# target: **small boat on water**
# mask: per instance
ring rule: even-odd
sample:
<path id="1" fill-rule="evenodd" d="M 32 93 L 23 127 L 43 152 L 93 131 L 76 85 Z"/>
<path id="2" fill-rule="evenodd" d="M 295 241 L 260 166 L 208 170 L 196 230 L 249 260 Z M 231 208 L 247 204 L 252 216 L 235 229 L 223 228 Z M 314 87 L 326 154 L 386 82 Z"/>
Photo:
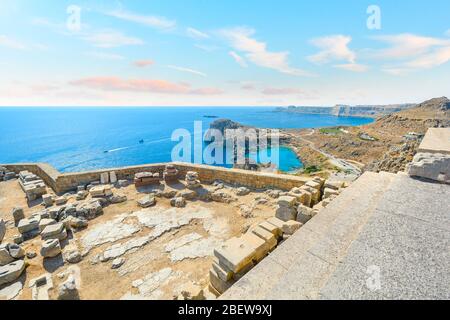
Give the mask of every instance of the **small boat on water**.
<path id="1" fill-rule="evenodd" d="M 140 142 L 138 143 L 143 144 L 144 143 L 144 139 L 142 139 L 138 141 Z"/>

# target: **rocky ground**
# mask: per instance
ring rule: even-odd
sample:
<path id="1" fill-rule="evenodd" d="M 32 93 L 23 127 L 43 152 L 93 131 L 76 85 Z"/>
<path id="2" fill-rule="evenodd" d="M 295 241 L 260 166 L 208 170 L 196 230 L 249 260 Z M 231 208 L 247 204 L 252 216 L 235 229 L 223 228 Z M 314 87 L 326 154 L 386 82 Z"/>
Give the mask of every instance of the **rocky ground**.
<path id="1" fill-rule="evenodd" d="M 62 253 L 54 257 L 42 257 L 40 252 L 43 241 L 39 234 L 19 244 L 24 251 L 26 270 L 15 282 L 0 286 L 1 298 L 30 299 L 39 292 L 30 288 L 33 279 L 48 274 L 52 284 L 48 294 L 50 299 L 61 298 L 61 285 L 70 285 L 70 279 L 78 286 L 80 299 L 172 299 L 181 295 L 183 290 L 195 295 L 204 288 L 204 295 L 214 298 L 208 291 L 208 271 L 211 266 L 213 249 L 222 242 L 232 237 L 242 235 L 251 226 L 275 215 L 276 200 L 263 192 L 252 192 L 245 188 L 235 188 L 218 184 L 204 187 L 214 200 L 204 201 L 189 197 L 185 204 L 171 201 L 172 196 L 186 190 L 183 183 L 168 186 L 163 184 L 158 189 L 142 187 L 137 189 L 134 185 L 112 189 L 114 196 L 119 196 L 123 202 L 103 204 L 102 213 L 88 221 L 87 227 L 77 229 L 68 227 L 68 237 L 61 241 Z M 36 202 L 32 204 L 27 202 L 17 180 L 0 182 L 0 218 L 5 221 L 7 231 L 1 245 L 12 243 L 19 234 L 12 215 L 13 208 L 21 207 L 26 218 L 38 212 L 44 213 L 58 206 L 54 205 L 46 209 Z M 90 194 L 83 200 L 76 200 L 76 194 L 66 194 L 67 203 L 58 207 L 68 207 L 93 202 Z M 155 205 L 143 209 L 137 202 L 148 195 L 155 195 Z"/>

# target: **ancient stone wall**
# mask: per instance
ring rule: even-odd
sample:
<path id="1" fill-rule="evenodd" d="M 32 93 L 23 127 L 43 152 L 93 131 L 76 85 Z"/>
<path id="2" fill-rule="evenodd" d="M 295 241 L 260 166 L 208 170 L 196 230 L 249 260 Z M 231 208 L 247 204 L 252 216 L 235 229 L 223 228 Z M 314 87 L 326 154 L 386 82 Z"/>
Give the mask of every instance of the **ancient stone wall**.
<path id="1" fill-rule="evenodd" d="M 175 167 L 180 171 L 182 177 L 189 171 L 195 171 L 199 173 L 199 179 L 203 182 L 210 183 L 216 180 L 220 180 L 232 184 L 245 186 L 256 189 L 271 188 L 287 190 L 304 185 L 309 179 L 290 175 L 257 172 L 234 169 L 229 169 L 218 167 L 185 163 L 174 163 Z M 27 170 L 39 176 L 57 193 L 62 193 L 76 189 L 77 185 L 87 184 L 93 181 L 99 181 L 102 173 L 114 171 L 119 179 L 132 179 L 135 173 L 146 171 L 158 172 L 162 175 L 166 163 L 123 167 L 83 172 L 71 173 L 61 173 L 51 166 L 43 163 L 14 164 L 1 165 L 17 173 L 24 170 Z"/>

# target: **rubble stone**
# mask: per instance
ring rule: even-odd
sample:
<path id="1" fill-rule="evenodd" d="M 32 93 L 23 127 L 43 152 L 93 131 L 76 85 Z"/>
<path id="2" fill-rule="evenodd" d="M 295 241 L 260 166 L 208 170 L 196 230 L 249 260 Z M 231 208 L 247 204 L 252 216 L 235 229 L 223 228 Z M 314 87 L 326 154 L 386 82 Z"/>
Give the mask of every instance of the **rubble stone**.
<path id="1" fill-rule="evenodd" d="M 12 215 L 14 220 L 15 225 L 18 225 L 19 221 L 25 218 L 24 212 L 22 208 L 18 207 L 14 207 L 12 211 Z"/>
<path id="2" fill-rule="evenodd" d="M 138 205 L 143 208 L 147 208 L 152 206 L 156 204 L 156 200 L 154 196 L 152 195 L 146 195 L 146 196 L 142 198 L 137 201 Z"/>
<path id="3" fill-rule="evenodd" d="M 58 300 L 78 300 L 80 299 L 79 294 L 76 283 L 75 278 L 73 275 L 69 275 L 68 279 L 58 287 Z"/>
<path id="4" fill-rule="evenodd" d="M 42 245 L 40 252 L 41 256 L 45 258 L 51 258 L 55 257 L 61 253 L 61 249 L 59 240 L 57 239 L 50 239 L 43 242 Z"/>
<path id="5" fill-rule="evenodd" d="M 43 231 L 41 232 L 41 236 L 43 240 L 54 239 L 63 240 L 68 237 L 67 236 L 67 232 L 63 223 L 57 223 L 55 224 L 49 225 L 45 227 Z"/>
<path id="6" fill-rule="evenodd" d="M 23 260 L 18 260 L 3 266 L 0 266 L 0 286 L 15 281 L 22 273 L 25 269 L 25 264 Z"/>

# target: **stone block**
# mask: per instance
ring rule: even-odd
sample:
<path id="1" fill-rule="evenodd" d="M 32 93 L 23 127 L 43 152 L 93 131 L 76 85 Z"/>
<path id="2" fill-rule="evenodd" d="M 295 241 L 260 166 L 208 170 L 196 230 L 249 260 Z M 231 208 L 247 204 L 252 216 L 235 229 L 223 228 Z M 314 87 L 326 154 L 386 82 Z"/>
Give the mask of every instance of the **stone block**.
<path id="1" fill-rule="evenodd" d="M 276 246 L 277 244 L 277 240 L 274 234 L 266 230 L 260 226 L 255 227 L 257 228 L 253 228 L 251 232 L 266 242 L 268 246 L 268 251 L 269 251 L 273 250 Z"/>
<path id="2" fill-rule="evenodd" d="M 1 217 L 0 220 L 0 243 L 2 242 L 6 233 L 6 225 L 3 219 Z"/>
<path id="3" fill-rule="evenodd" d="M 243 269 L 249 264 L 251 264 L 253 259 L 255 259 L 256 252 L 255 251 L 255 246 L 251 243 L 245 241 L 242 237 L 238 238 L 235 237 L 228 240 L 224 243 L 214 250 L 214 254 L 219 260 L 220 264 L 226 267 L 226 268 L 234 273 L 238 272 Z M 264 241 L 258 238 L 263 244 L 264 244 Z"/>
<path id="4" fill-rule="evenodd" d="M 280 196 L 277 202 L 279 206 L 290 207 L 292 207 L 291 208 L 296 206 L 297 202 L 296 198 L 291 196 Z"/>
<path id="5" fill-rule="evenodd" d="M 305 185 L 309 187 L 314 188 L 316 190 L 320 190 L 322 185 L 322 184 L 312 180 L 310 181 L 308 181 Z"/>
<path id="6" fill-rule="evenodd" d="M 283 234 L 287 235 L 291 235 L 293 234 L 302 227 L 303 224 L 299 222 L 295 221 L 288 221 L 284 223 L 283 226 L 282 230 Z"/>
<path id="7" fill-rule="evenodd" d="M 156 199 L 154 195 L 148 195 L 142 198 L 137 201 L 138 205 L 143 208 L 147 208 L 156 204 Z"/>
<path id="8" fill-rule="evenodd" d="M 117 176 L 115 171 L 111 171 L 109 174 L 109 180 L 111 184 L 115 184 L 118 181 Z"/>
<path id="9" fill-rule="evenodd" d="M 66 204 L 68 200 L 67 199 L 66 197 L 62 196 L 55 199 L 55 203 L 58 207 L 59 206 Z"/>
<path id="10" fill-rule="evenodd" d="M 61 249 L 59 240 L 57 239 L 50 239 L 43 242 L 42 245 L 40 252 L 41 256 L 45 258 L 50 258 L 55 257 L 61 253 Z"/>
<path id="11" fill-rule="evenodd" d="M 268 231 L 273 234 L 276 238 L 280 237 L 282 233 L 281 228 L 278 227 L 266 221 L 264 221 L 260 223 L 259 226 L 265 230 Z"/>
<path id="12" fill-rule="evenodd" d="M 297 209 L 297 217 L 296 221 L 297 221 L 303 224 L 307 223 L 314 215 L 313 209 L 303 205 L 299 205 L 299 206 Z"/>
<path id="13" fill-rule="evenodd" d="M 39 228 L 40 218 L 41 217 L 36 215 L 31 217 L 20 220 L 20 221 L 18 224 L 18 231 L 22 234 L 36 230 L 40 229 Z"/>
<path id="14" fill-rule="evenodd" d="M 336 196 L 340 193 L 338 191 L 333 189 L 327 188 L 325 188 L 324 191 L 323 199 L 326 199 L 332 196 Z"/>
<path id="15" fill-rule="evenodd" d="M 18 260 L 3 266 L 0 266 L 0 286 L 15 281 L 22 273 L 25 269 L 25 264 L 23 260 Z"/>
<path id="16" fill-rule="evenodd" d="M 278 205 L 277 207 L 275 216 L 279 219 L 284 221 L 295 220 L 296 220 L 297 212 L 297 211 L 294 207 L 282 206 Z"/>
<path id="17" fill-rule="evenodd" d="M 63 240 L 68 237 L 67 236 L 67 232 L 63 223 L 57 223 L 55 224 L 49 225 L 45 227 L 43 231 L 41 232 L 41 236 L 43 240 L 54 239 Z"/>
<path id="18" fill-rule="evenodd" d="M 221 266 L 218 259 L 216 258 L 215 258 L 212 264 L 212 267 L 213 269 L 216 273 L 219 278 L 223 281 L 229 281 L 231 280 L 233 276 L 233 272 L 232 272 Z"/>
<path id="19" fill-rule="evenodd" d="M 52 206 L 54 202 L 53 196 L 49 194 L 45 194 L 42 196 L 43 204 L 47 207 Z"/>
<path id="20" fill-rule="evenodd" d="M 46 227 L 49 225 L 56 224 L 57 222 L 56 220 L 52 219 L 41 219 L 41 221 L 39 223 L 39 231 L 42 232 L 45 228 Z"/>
<path id="21" fill-rule="evenodd" d="M 14 261 L 14 258 L 10 255 L 9 248 L 9 244 L 4 243 L 6 244 L 0 244 L 0 266 L 3 266 L 8 264 Z"/>
<path id="22" fill-rule="evenodd" d="M 18 225 L 19 221 L 25 218 L 24 212 L 22 208 L 18 207 L 16 207 L 12 209 L 12 213 L 11 213 L 14 220 L 15 225 Z"/>
<path id="23" fill-rule="evenodd" d="M 234 280 L 225 281 L 223 280 L 219 277 L 214 269 L 211 269 L 209 272 L 210 283 L 215 290 L 220 294 L 222 294 L 227 290 L 234 284 Z"/>
<path id="24" fill-rule="evenodd" d="M 100 183 L 104 185 L 104 184 L 108 184 L 109 182 L 109 175 L 106 171 L 104 174 L 103 172 L 100 176 Z"/>

